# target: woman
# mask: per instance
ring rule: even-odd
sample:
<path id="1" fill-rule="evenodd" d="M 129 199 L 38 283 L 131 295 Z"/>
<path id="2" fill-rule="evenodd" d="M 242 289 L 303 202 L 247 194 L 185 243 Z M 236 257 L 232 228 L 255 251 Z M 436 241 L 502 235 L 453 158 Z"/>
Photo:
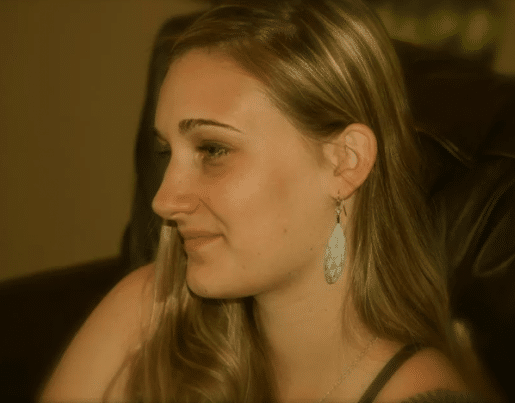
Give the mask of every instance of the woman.
<path id="1" fill-rule="evenodd" d="M 161 88 L 154 124 L 163 157 L 169 159 L 162 184 L 154 199 L 152 209 L 164 219 L 156 262 L 132 272 L 104 299 L 78 333 L 44 391 L 43 401 L 74 400 L 204 402 L 310 402 L 475 401 L 452 360 L 453 350 L 443 265 L 427 218 L 418 174 L 421 170 L 418 146 L 412 130 L 399 64 L 381 23 L 365 5 L 355 0 L 301 0 L 249 7 L 228 4 L 208 11 L 179 37 L 171 50 L 171 65 Z"/>

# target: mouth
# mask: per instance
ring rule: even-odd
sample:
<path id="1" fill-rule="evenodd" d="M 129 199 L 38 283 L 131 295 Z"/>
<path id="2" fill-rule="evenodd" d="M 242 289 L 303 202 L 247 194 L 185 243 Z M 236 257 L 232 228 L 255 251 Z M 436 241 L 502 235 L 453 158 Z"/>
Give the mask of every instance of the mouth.
<path id="1" fill-rule="evenodd" d="M 221 238 L 221 235 L 218 234 L 210 236 L 201 236 L 187 239 L 183 239 L 183 244 L 184 248 L 188 251 L 197 250 L 204 248 L 211 245 Z"/>

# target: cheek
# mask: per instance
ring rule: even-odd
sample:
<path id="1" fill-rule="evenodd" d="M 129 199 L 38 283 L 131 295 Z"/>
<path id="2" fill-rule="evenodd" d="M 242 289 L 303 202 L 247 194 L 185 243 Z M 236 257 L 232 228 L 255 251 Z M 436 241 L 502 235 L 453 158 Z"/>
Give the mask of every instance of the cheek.
<path id="1" fill-rule="evenodd" d="M 265 253 L 272 250 L 276 247 L 287 247 L 296 242 L 296 238 L 302 235 L 305 230 L 312 227 L 310 219 L 313 214 L 312 208 L 318 206 L 315 199 L 320 195 L 312 178 L 313 172 L 306 172 L 291 160 L 291 164 L 285 164 L 284 161 L 267 161 L 259 170 L 255 170 L 252 175 L 243 178 L 232 194 L 228 195 L 227 205 L 236 207 L 231 213 L 233 229 L 238 231 L 242 248 L 252 245 L 251 249 Z"/>
<path id="2" fill-rule="evenodd" d="M 280 227 L 288 225 L 288 211 L 293 199 L 292 194 L 292 186 L 294 182 L 290 173 L 283 164 L 279 164 L 276 160 L 268 158 L 250 160 L 244 165 L 234 169 L 233 174 L 225 177 L 218 187 L 210 192 L 211 202 L 227 232 L 229 241 L 244 247 L 245 239 L 252 244 L 261 243 L 263 237 L 278 232 Z"/>

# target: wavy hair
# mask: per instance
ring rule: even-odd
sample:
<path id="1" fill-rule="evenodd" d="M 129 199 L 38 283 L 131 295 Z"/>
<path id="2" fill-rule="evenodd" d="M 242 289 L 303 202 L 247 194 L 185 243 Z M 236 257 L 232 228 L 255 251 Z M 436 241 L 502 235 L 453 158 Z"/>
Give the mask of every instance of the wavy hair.
<path id="1" fill-rule="evenodd" d="M 386 31 L 377 16 L 359 0 L 293 0 L 249 6 L 226 4 L 207 11 L 179 36 L 170 50 L 171 63 L 194 48 L 221 51 L 263 84 L 271 100 L 314 145 L 329 141 L 351 123 L 362 123 L 372 128 L 377 140 L 377 159 L 367 179 L 356 192 L 355 213 L 348 219 L 352 229 L 349 295 L 361 321 L 376 336 L 403 343 L 420 342 L 451 355 L 450 322 L 443 260 L 426 207 L 427 201 L 422 186 L 422 163 L 418 138 L 415 134 L 405 92 L 401 67 Z M 252 297 L 235 300 L 211 300 L 198 297 L 189 290 L 185 279 L 186 257 L 175 228 L 165 223 L 162 228 L 156 259 L 155 297 L 152 324 L 141 346 L 128 357 L 126 367 L 130 369 L 126 392 L 129 399 L 170 402 L 270 402 L 276 400 L 277 390 L 272 369 L 267 359 L 269 348 L 261 332 Z"/>

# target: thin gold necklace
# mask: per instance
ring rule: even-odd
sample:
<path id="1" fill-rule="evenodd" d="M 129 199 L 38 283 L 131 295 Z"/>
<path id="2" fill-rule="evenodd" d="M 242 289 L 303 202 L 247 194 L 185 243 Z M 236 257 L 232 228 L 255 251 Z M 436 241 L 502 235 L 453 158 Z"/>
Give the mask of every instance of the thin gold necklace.
<path id="1" fill-rule="evenodd" d="M 323 403 L 326 399 L 334 390 L 355 368 L 358 364 L 367 354 L 370 349 L 377 339 L 379 337 L 375 336 L 361 352 L 358 357 L 354 360 L 352 364 L 345 369 L 342 373 L 340 377 L 330 390 L 326 393 L 324 397 L 316 403 Z"/>

